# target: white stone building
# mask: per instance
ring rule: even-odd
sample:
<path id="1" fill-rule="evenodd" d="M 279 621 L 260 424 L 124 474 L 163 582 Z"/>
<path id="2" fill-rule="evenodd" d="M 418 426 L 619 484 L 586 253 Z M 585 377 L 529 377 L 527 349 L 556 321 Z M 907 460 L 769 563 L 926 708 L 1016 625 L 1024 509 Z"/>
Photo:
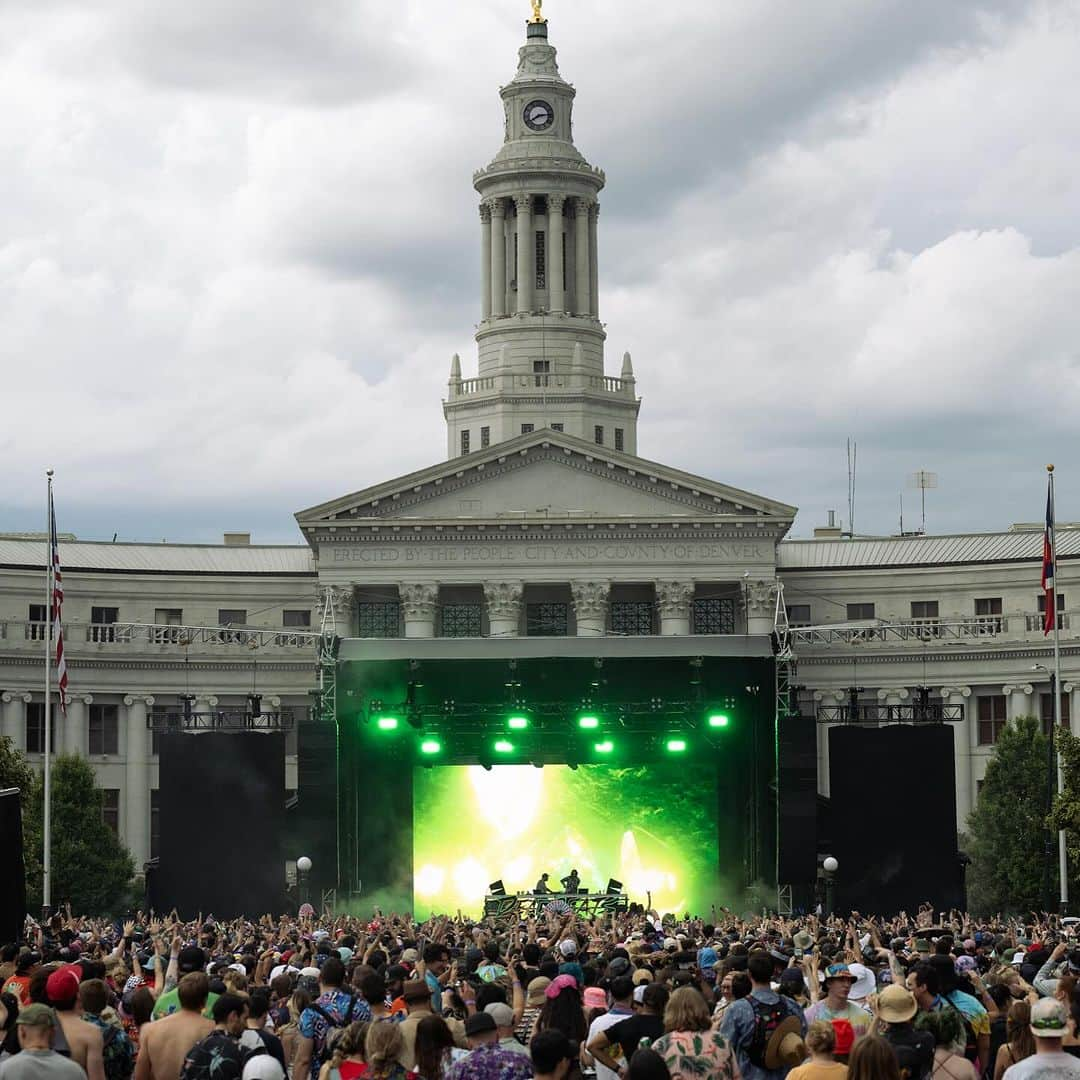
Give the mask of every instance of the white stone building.
<path id="1" fill-rule="evenodd" d="M 965 536 L 847 539 L 828 529 L 811 541 L 786 541 L 796 508 L 636 456 L 639 401 L 629 355 L 616 376 L 606 375 L 599 309 L 598 203 L 605 175 L 585 162 L 570 136 L 574 90 L 560 78 L 545 23 L 530 23 L 517 74 L 501 92 L 507 112 L 503 148 L 473 180 L 480 195 L 481 253 L 477 376 L 465 378 L 455 356 L 445 410 L 449 460 L 297 514 L 305 544 L 263 548 L 236 534 L 219 546 L 61 542 L 71 700 L 55 731 L 55 748 L 86 754 L 107 794 L 103 811 L 141 864 L 154 854 L 157 761 L 152 730 L 155 712 L 176 711 L 187 696 L 198 711 L 243 710 L 253 692 L 272 708 L 307 711 L 316 677 L 313 640 L 329 589 L 342 638 L 400 638 L 404 650 L 441 637 L 459 637 L 464 654 L 482 656 L 489 638 L 601 638 L 630 655 L 648 637 L 687 638 L 685 652 L 768 650 L 780 580 L 787 612 L 795 631 L 800 704 L 819 719 L 819 791 L 828 795 L 827 729 L 854 703 L 864 718 L 904 718 L 906 705 L 925 700 L 961 705 L 965 721 L 955 724 L 958 827 L 972 806 L 994 740 L 1004 724 L 1023 713 L 1047 716 L 1049 651 L 1038 612 L 1041 528 Z M 0 729 L 38 764 L 42 759 L 45 541 L 39 537 L 0 537 Z M 1077 593 L 1080 529 L 1058 528 L 1065 719 L 1079 710 L 1080 622 L 1069 603 Z M 297 787 L 295 734 L 287 745 L 286 788 Z"/>

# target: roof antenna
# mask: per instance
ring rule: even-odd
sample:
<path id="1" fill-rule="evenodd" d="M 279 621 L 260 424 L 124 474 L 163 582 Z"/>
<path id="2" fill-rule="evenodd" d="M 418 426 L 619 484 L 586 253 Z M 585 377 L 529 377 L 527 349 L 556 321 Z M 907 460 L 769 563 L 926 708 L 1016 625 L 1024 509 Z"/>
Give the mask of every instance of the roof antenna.
<path id="1" fill-rule="evenodd" d="M 903 513 L 903 495 L 902 490 L 899 494 L 899 535 L 904 536 Z"/>
<path id="2" fill-rule="evenodd" d="M 854 538 L 855 534 L 854 523 L 856 492 L 857 444 L 849 437 L 847 441 L 848 487 L 848 509 L 849 537 Z"/>
<path id="3" fill-rule="evenodd" d="M 925 535 L 926 531 L 926 517 L 925 513 L 926 501 L 925 491 L 929 489 L 936 489 L 938 485 L 938 477 L 936 473 L 925 470 L 919 470 L 909 476 L 909 487 L 920 490 L 921 498 L 921 523 L 920 534 Z"/>

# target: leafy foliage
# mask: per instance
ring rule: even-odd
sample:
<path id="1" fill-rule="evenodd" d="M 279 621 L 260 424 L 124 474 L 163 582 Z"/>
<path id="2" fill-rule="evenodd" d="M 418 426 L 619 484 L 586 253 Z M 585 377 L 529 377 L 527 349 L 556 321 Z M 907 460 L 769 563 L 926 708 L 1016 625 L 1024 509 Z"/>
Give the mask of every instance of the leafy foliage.
<path id="1" fill-rule="evenodd" d="M 24 807 L 29 800 L 34 782 L 34 774 L 25 757 L 15 746 L 10 737 L 2 736 L 0 740 L 0 789 L 16 788 L 20 789 L 20 797 Z"/>
<path id="2" fill-rule="evenodd" d="M 1051 822 L 1055 830 L 1065 829 L 1070 881 L 1069 895 L 1074 898 L 1079 895 L 1080 881 L 1080 738 L 1072 734 L 1068 728 L 1057 728 L 1055 743 L 1062 763 L 1064 792 L 1060 795 L 1055 794 Z"/>
<path id="3" fill-rule="evenodd" d="M 969 854 L 973 860 L 968 877 L 970 910 L 980 913 L 1021 912 L 1044 908 L 1045 868 L 1051 834 L 1048 819 L 1050 804 L 1050 738 L 1042 733 L 1038 719 L 1023 716 L 1003 729 L 989 763 L 975 809 L 968 819 Z"/>
<path id="4" fill-rule="evenodd" d="M 69 901 L 74 911 L 91 915 L 109 914 L 126 905 L 135 868 L 132 857 L 102 817 L 103 792 L 96 784 L 93 771 L 86 760 L 76 755 L 61 755 L 52 761 L 52 902 L 55 907 Z M 41 903 L 41 873 L 43 845 L 44 780 L 39 776 L 35 780 L 26 822 L 27 888 L 30 909 Z"/>

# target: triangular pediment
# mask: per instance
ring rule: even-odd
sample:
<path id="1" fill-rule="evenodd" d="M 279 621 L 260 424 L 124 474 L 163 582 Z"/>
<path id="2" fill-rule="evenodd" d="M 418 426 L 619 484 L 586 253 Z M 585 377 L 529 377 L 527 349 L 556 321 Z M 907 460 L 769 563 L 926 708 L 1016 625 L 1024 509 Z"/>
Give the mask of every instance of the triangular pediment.
<path id="1" fill-rule="evenodd" d="M 656 463 L 592 444 L 563 433 L 543 429 L 296 513 L 297 521 L 310 539 L 319 528 L 402 522 L 417 524 L 471 521 L 495 523 L 549 521 L 722 521 L 759 527 L 766 524 L 786 533 L 797 508 Z"/>

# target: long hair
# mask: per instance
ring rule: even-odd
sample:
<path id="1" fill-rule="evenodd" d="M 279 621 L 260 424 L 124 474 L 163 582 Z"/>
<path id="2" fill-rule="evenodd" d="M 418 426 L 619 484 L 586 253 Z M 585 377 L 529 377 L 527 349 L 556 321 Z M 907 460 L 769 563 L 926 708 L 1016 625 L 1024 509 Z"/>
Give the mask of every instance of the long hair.
<path id="1" fill-rule="evenodd" d="M 701 993 L 695 987 L 685 986 L 674 991 L 669 1000 L 664 1013 L 664 1028 L 666 1032 L 700 1032 L 709 1030 L 711 1026 L 711 1019 L 708 1008 Z"/>
<path id="2" fill-rule="evenodd" d="M 453 1035 L 448 1025 L 441 1015 L 432 1014 L 423 1017 L 417 1024 L 415 1042 L 416 1072 L 425 1080 L 442 1080 L 445 1072 L 447 1055 L 454 1045 Z"/>
<path id="3" fill-rule="evenodd" d="M 848 1060 L 848 1080 L 901 1080 L 896 1054 L 891 1044 L 881 1036 L 867 1035 L 855 1042 Z"/>
<path id="4" fill-rule="evenodd" d="M 377 1022 L 369 1026 L 365 1041 L 365 1056 L 368 1067 L 368 1076 L 373 1078 L 389 1076 L 394 1069 L 403 1050 L 404 1044 L 399 1024 L 390 1022 Z"/>
<path id="5" fill-rule="evenodd" d="M 556 997 L 546 999 L 537 1021 L 536 1032 L 555 1029 L 560 1031 L 573 1042 L 581 1042 L 586 1038 L 587 1030 L 579 993 L 574 987 L 567 986 L 562 988 Z"/>
<path id="6" fill-rule="evenodd" d="M 331 1068 L 339 1068 L 345 1059 L 351 1057 L 363 1057 L 367 1032 L 370 1025 L 369 1021 L 363 1020 L 354 1022 L 341 1030 L 332 1047 Z"/>
<path id="7" fill-rule="evenodd" d="M 1013 1002 L 1008 1011 L 1006 1027 L 1008 1041 L 1013 1051 L 1013 1055 L 1016 1060 L 1022 1060 L 1033 1055 L 1036 1049 L 1034 1038 L 1030 1028 L 1031 1010 L 1030 1004 L 1025 1000 L 1018 1000 Z"/>

